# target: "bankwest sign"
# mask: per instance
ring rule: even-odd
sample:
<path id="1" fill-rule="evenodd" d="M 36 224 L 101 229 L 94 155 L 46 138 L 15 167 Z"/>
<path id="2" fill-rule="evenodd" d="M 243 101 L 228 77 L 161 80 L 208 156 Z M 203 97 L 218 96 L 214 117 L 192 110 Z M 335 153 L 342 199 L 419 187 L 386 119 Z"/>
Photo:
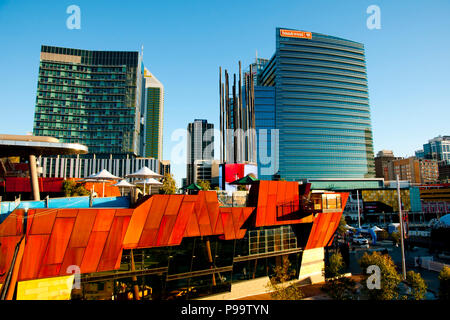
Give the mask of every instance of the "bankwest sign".
<path id="1" fill-rule="evenodd" d="M 280 36 L 284 37 L 301 38 L 308 39 L 312 39 L 312 33 L 310 32 L 298 31 L 294 30 L 290 30 L 280 29 Z"/>

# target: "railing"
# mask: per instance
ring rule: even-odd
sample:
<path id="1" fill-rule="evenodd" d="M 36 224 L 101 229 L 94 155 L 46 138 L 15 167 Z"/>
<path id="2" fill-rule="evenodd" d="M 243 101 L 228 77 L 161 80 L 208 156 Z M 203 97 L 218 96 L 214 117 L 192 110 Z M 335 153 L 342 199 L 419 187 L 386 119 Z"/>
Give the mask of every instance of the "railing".
<path id="1" fill-rule="evenodd" d="M 231 192 L 220 190 L 216 190 L 217 194 L 220 205 L 220 206 L 227 207 L 244 207 L 247 205 L 247 201 L 249 192 L 247 191 L 237 191 Z"/>
<path id="2" fill-rule="evenodd" d="M 415 257 L 414 261 L 415 265 L 416 266 L 429 270 L 437 272 L 440 272 L 445 266 L 450 267 L 450 265 L 443 263 L 435 261 L 433 261 L 433 257 L 431 256 L 427 256 L 429 257 Z"/>

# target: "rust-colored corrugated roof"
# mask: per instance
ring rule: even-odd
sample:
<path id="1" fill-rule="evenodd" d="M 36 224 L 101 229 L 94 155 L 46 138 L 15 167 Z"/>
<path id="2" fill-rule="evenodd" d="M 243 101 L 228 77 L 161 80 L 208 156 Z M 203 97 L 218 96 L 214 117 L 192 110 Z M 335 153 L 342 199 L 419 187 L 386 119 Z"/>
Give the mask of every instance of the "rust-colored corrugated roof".
<path id="1" fill-rule="evenodd" d="M 119 269 L 123 249 L 132 249 L 180 245 L 184 237 L 216 235 L 225 240 L 239 239 L 244 237 L 247 227 L 260 227 L 311 222 L 313 218 L 300 216 L 298 186 L 297 182 L 275 181 L 261 181 L 252 187 L 258 193 L 257 207 L 220 207 L 215 191 L 201 191 L 196 195 L 154 195 L 135 209 L 38 209 L 28 210 L 25 246 L 18 276 L 18 281 L 66 275 L 70 266 L 80 266 L 80 273 L 91 273 Z M 0 224 L 0 274 L 6 274 L 10 268 L 15 246 L 23 234 L 24 211 L 18 208 Z M 342 211 L 335 214 L 320 214 L 315 218 L 307 248 L 312 248 L 325 245 L 329 242 L 339 222 Z M 348 194 L 342 195 L 344 208 Z M 279 210 L 279 206 L 288 203 L 283 210 Z M 5 275 L 0 277 L 0 283 L 4 283 Z"/>

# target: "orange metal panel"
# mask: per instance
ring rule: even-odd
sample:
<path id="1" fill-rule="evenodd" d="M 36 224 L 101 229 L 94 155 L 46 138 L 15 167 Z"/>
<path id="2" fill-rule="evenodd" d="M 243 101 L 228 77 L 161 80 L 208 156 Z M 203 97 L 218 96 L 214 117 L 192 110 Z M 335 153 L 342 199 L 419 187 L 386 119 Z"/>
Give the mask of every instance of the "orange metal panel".
<path id="1" fill-rule="evenodd" d="M 276 195 L 277 196 L 276 201 L 277 204 L 282 204 L 288 201 L 289 201 L 287 197 L 288 191 L 290 187 L 290 184 L 284 181 L 280 181 L 282 182 L 278 183 Z"/>
<path id="2" fill-rule="evenodd" d="M 285 183 L 284 182 L 270 181 L 269 183 L 267 199 L 265 224 L 266 226 L 275 225 L 277 222 L 277 195 L 278 185 L 285 185 Z"/>
<path id="3" fill-rule="evenodd" d="M 22 238 L 20 243 L 18 252 L 17 253 L 15 263 L 12 270 L 12 274 L 6 296 L 6 300 L 12 300 L 14 295 L 15 290 L 19 272 L 24 252 L 25 246 L 25 240 L 26 239 Z"/>
<path id="4" fill-rule="evenodd" d="M 200 236 L 200 232 L 199 225 L 197 219 L 197 217 L 194 211 L 196 209 L 194 209 L 188 220 L 188 222 L 186 226 L 186 230 L 184 236 L 187 237 L 191 237 Z"/>
<path id="5" fill-rule="evenodd" d="M 47 248 L 47 250 L 44 258 L 42 264 L 45 265 L 59 264 L 63 262 L 64 255 L 70 238 L 75 221 L 75 218 L 56 218 L 54 224 L 54 225 Z"/>
<path id="6" fill-rule="evenodd" d="M 0 225 L 0 237 L 12 236 L 21 235 L 23 232 L 23 217 L 24 211 L 20 209 L 15 209 Z"/>
<path id="7" fill-rule="evenodd" d="M 170 195 L 169 198 L 169 200 L 164 213 L 165 216 L 170 215 L 177 215 L 184 197 L 184 195 Z"/>
<path id="8" fill-rule="evenodd" d="M 203 191 L 199 191 L 198 197 L 198 201 L 196 203 L 195 209 L 194 209 L 197 215 L 198 222 L 200 231 L 201 236 L 211 235 L 212 233 L 212 228 L 211 223 L 209 217 L 208 210 L 206 204 L 205 192 Z"/>
<path id="9" fill-rule="evenodd" d="M 84 253 L 81 257 L 80 263 L 81 273 L 87 273 L 96 272 L 100 259 L 102 255 L 109 232 L 107 231 L 92 231 L 88 244 L 85 251 L 83 247 L 78 249 L 83 249 Z M 71 257 L 67 257 L 67 253 L 65 259 L 71 260 Z M 77 264 L 75 263 L 68 263 L 71 264 Z M 79 251 L 75 253 L 80 253 Z M 71 250 L 75 250 L 75 248 Z"/>
<path id="10" fill-rule="evenodd" d="M 123 242 L 125 248 L 129 249 L 134 248 L 138 245 L 143 229 L 153 201 L 153 198 L 150 198 L 134 210 Z"/>
<path id="11" fill-rule="evenodd" d="M 63 262 L 60 269 L 59 274 L 61 276 L 68 275 L 67 270 L 69 267 L 74 265 L 76 266 L 80 266 L 81 269 L 81 273 L 94 272 L 95 270 L 94 271 L 90 270 L 84 270 L 82 266 L 83 258 L 85 252 L 85 248 L 74 248 L 68 247 L 66 250 Z"/>
<path id="12" fill-rule="evenodd" d="M 33 279 L 37 278 L 44 254 L 46 250 L 49 238 L 49 235 L 32 235 L 28 236 L 22 261 L 19 277 L 20 281 Z"/>
<path id="13" fill-rule="evenodd" d="M 0 283 L 4 283 L 5 278 L 7 273 L 10 268 L 11 264 L 14 254 L 16 245 L 21 238 L 20 234 L 19 236 L 10 236 L 0 237 Z"/>
<path id="14" fill-rule="evenodd" d="M 96 214 L 96 218 L 93 227 L 92 231 L 100 232 L 101 231 L 109 231 L 114 218 L 115 213 L 115 209 L 84 209 L 87 210 L 92 210 L 93 214 Z"/>
<path id="15" fill-rule="evenodd" d="M 31 228 L 30 233 L 30 234 L 34 235 L 45 234 L 50 234 L 53 226 L 54 221 L 56 217 L 57 209 L 37 209 L 34 214 Z"/>
<path id="16" fill-rule="evenodd" d="M 57 263 L 59 264 L 46 264 L 41 267 L 39 273 L 38 278 L 45 278 L 57 276 L 59 275 L 61 268 L 62 263 Z"/>
<path id="17" fill-rule="evenodd" d="M 322 213 L 322 217 L 319 224 L 318 225 L 318 230 L 319 234 L 318 234 L 316 247 L 322 247 L 325 240 L 326 233 L 328 232 L 328 229 L 330 225 L 331 220 L 334 214 L 330 213 Z"/>
<path id="18" fill-rule="evenodd" d="M 259 183 L 258 202 L 256 216 L 255 227 L 265 226 L 266 216 L 267 199 L 268 195 L 269 181 L 260 181 Z"/>
<path id="19" fill-rule="evenodd" d="M 115 214 L 116 217 L 124 216 L 129 217 L 133 216 L 132 215 L 134 210 L 132 209 L 116 209 Z"/>
<path id="20" fill-rule="evenodd" d="M 58 209 L 56 218 L 72 218 L 76 217 L 78 213 L 78 209 Z"/>
<path id="21" fill-rule="evenodd" d="M 309 249 L 314 248 L 313 243 L 315 242 L 316 236 L 316 232 L 318 228 L 317 226 L 321 216 L 321 213 L 318 213 L 316 217 L 314 218 L 313 223 L 307 243 L 305 247 L 305 249 Z"/>
<path id="22" fill-rule="evenodd" d="M 185 233 L 188 222 L 191 215 L 194 215 L 194 202 L 187 202 L 183 201 L 181 205 L 180 210 L 175 223 L 173 227 L 173 230 L 169 239 L 168 242 L 169 245 L 176 245 L 180 244 Z"/>
<path id="23" fill-rule="evenodd" d="M 156 241 L 157 233 L 158 235 L 159 225 L 158 228 L 146 229 L 144 229 L 141 235 L 137 248 L 142 248 L 151 247 L 155 245 Z"/>
<path id="24" fill-rule="evenodd" d="M 332 213 L 332 217 L 329 223 L 328 227 L 327 232 L 323 241 L 323 246 L 325 247 L 329 244 L 331 239 L 333 238 L 334 234 L 336 231 L 339 224 L 340 218 L 342 214 L 341 212 L 335 212 L 337 213 Z"/>
<path id="25" fill-rule="evenodd" d="M 205 195 L 206 204 L 213 235 L 214 234 L 220 234 L 221 232 L 217 233 L 215 229 L 216 229 L 218 219 L 219 215 L 219 206 L 218 202 L 217 193 L 213 191 L 207 191 L 206 190 Z"/>
<path id="26" fill-rule="evenodd" d="M 241 223 L 240 223 L 243 219 L 242 214 L 243 216 L 243 208 L 241 207 L 234 207 L 236 208 L 232 208 L 232 216 L 233 220 L 234 230 L 235 235 L 239 234 Z"/>
<path id="27" fill-rule="evenodd" d="M 153 198 L 153 202 L 144 227 L 144 230 L 149 229 L 158 229 L 160 224 L 160 222 L 165 210 L 169 199 L 169 195 L 154 195 Z"/>
<path id="28" fill-rule="evenodd" d="M 128 217 L 116 217 L 113 222 L 105 245 L 101 257 L 101 259 L 97 268 L 98 272 L 102 271 L 113 270 L 116 264 L 117 258 L 121 251 L 123 238 L 130 218 Z"/>
<path id="29" fill-rule="evenodd" d="M 169 239 L 173 231 L 173 228 L 175 224 L 177 217 L 178 216 L 172 215 L 165 215 L 162 220 L 157 239 L 156 245 L 159 246 L 167 246 L 169 242 Z"/>
<path id="30" fill-rule="evenodd" d="M 80 209 L 76 218 L 72 234 L 69 243 L 69 247 L 86 247 L 88 243 L 89 239 L 94 223 L 96 219 L 96 214 L 97 210 L 85 209 Z"/>
<path id="31" fill-rule="evenodd" d="M 225 240 L 228 240 L 235 239 L 236 236 L 234 231 L 234 227 L 232 213 L 232 208 L 222 208 L 221 213 L 221 218 L 223 223 Z"/>

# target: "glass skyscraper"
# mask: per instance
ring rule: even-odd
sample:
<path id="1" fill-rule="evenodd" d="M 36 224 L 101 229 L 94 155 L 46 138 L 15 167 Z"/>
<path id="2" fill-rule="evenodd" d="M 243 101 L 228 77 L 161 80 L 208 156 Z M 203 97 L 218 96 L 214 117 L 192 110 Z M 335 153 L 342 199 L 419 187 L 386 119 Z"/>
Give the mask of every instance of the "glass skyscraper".
<path id="1" fill-rule="evenodd" d="M 106 154 L 138 156 L 142 156 L 143 142 L 144 111 L 141 103 L 143 96 L 143 65 L 140 52 L 106 51 L 93 51 L 47 46 L 43 45 L 41 49 L 34 127 L 34 135 L 57 137 L 61 142 L 80 143 L 88 146 L 90 154 Z"/>
<path id="2" fill-rule="evenodd" d="M 255 94 L 256 129 L 279 129 L 279 154 L 277 158 L 277 175 L 287 180 L 296 180 L 310 178 L 366 178 L 375 176 L 373 148 L 364 45 L 356 42 L 322 34 L 288 29 L 276 28 L 276 51 L 263 70 L 258 73 L 258 83 L 263 87 L 271 87 L 272 91 L 256 86 Z M 273 111 L 273 124 L 267 114 Z M 260 156 L 258 160 L 260 166 Z"/>
<path id="3" fill-rule="evenodd" d="M 146 68 L 144 68 L 145 88 L 145 98 L 144 103 L 145 107 L 144 148 L 144 156 L 162 160 L 162 147 L 163 143 L 162 139 L 163 129 L 164 93 L 164 88 L 161 82 Z"/>
<path id="4" fill-rule="evenodd" d="M 194 176 L 194 165 L 197 160 L 201 160 L 214 161 L 214 125 L 206 120 L 204 119 L 195 119 L 193 123 L 189 123 L 187 129 L 187 170 L 186 174 L 187 178 L 187 183 L 188 185 L 192 183 L 196 180 Z"/>

